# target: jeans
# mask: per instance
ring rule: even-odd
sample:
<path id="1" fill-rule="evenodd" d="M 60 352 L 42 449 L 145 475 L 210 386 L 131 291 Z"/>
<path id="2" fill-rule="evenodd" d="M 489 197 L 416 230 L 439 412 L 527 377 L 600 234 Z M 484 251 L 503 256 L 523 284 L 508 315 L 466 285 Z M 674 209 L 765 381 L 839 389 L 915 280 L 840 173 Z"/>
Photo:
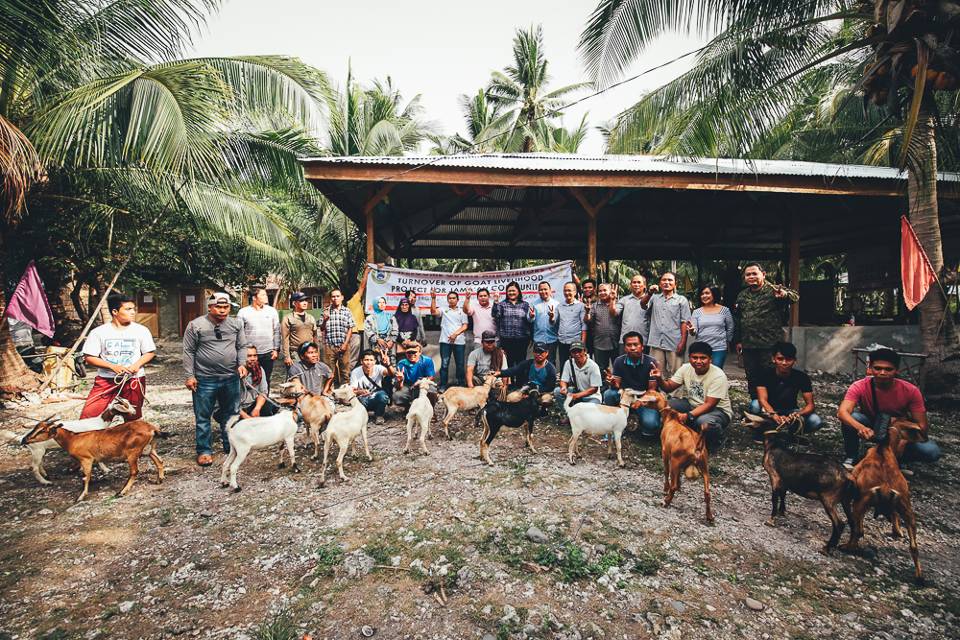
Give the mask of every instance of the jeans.
<path id="1" fill-rule="evenodd" d="M 722 438 L 726 428 L 729 424 L 730 420 L 726 413 L 719 409 L 714 409 L 695 418 L 694 422 L 700 429 L 704 436 L 709 450 L 713 450 Z M 684 413 L 688 413 L 694 408 L 687 398 L 670 398 L 669 403 L 670 407 L 679 412 Z"/>
<path id="2" fill-rule="evenodd" d="M 446 389 L 448 385 L 448 380 L 449 366 L 451 355 L 453 355 L 455 362 L 455 384 L 459 386 L 465 386 L 465 367 L 464 363 L 465 351 L 465 345 L 450 344 L 449 342 L 441 342 L 439 346 L 440 350 L 441 362 L 439 374 L 439 383 L 441 390 Z"/>
<path id="3" fill-rule="evenodd" d="M 613 360 L 617 355 L 617 350 L 616 348 L 608 350 L 596 348 L 595 347 L 593 357 L 594 361 L 595 361 L 603 374 L 610 366 Z"/>
<path id="4" fill-rule="evenodd" d="M 258 354 L 257 358 L 269 388 L 273 368 L 275 361 L 271 357 L 271 353 L 267 353 L 265 354 Z"/>
<path id="5" fill-rule="evenodd" d="M 804 417 L 802 433 L 812 433 L 819 430 L 822 426 L 823 422 L 822 418 L 817 413 L 812 413 Z M 762 410 L 759 401 L 755 399 L 750 402 L 749 407 L 749 411 L 750 413 L 759 415 Z M 797 433 L 796 425 L 790 428 L 791 433 Z"/>
<path id="6" fill-rule="evenodd" d="M 228 378 L 197 377 L 197 389 L 193 394 L 193 404 L 196 426 L 196 454 L 212 454 L 211 438 L 212 434 L 211 417 L 220 424 L 222 446 L 225 453 L 229 453 L 230 447 L 227 435 L 226 425 L 233 416 L 238 415 L 241 392 L 240 381 L 238 375 Z"/>
<path id="7" fill-rule="evenodd" d="M 658 411 L 649 407 L 640 407 L 637 409 L 631 409 L 631 412 L 639 417 L 641 433 L 646 436 L 656 435 L 660 428 L 661 424 L 661 419 Z M 621 391 L 616 389 L 608 389 L 603 394 L 603 404 L 610 406 L 618 406 L 620 402 Z"/>
<path id="8" fill-rule="evenodd" d="M 387 406 L 390 400 L 388 396 L 384 391 L 380 390 L 368 395 L 357 398 L 360 402 L 368 411 L 372 411 L 376 417 L 383 417 Z"/>
<path id="9" fill-rule="evenodd" d="M 562 407 L 567 398 L 567 396 L 561 393 L 559 385 L 553 392 L 555 402 L 558 407 Z M 597 404 L 601 404 L 601 400 L 596 398 L 595 396 L 589 396 L 580 400 L 576 400 L 570 404 L 574 405 L 583 402 Z M 573 393 L 577 391 L 568 389 L 568 393 Z"/>
<path id="10" fill-rule="evenodd" d="M 938 445 L 933 440 L 929 439 L 925 442 L 907 443 L 900 461 L 905 462 L 916 461 L 930 463 L 934 463 L 941 457 L 942 453 Z M 843 438 L 845 457 L 857 461 L 861 458 L 862 449 L 860 436 L 853 428 L 841 423 L 841 431 Z M 852 412 L 852 417 L 865 426 L 873 428 L 873 420 L 860 412 Z"/>
<path id="11" fill-rule="evenodd" d="M 722 350 L 713 350 L 711 357 L 712 364 L 722 369 L 723 369 L 727 356 L 727 350 L 726 349 Z"/>
<path id="12" fill-rule="evenodd" d="M 751 399 L 756 399 L 757 395 L 756 390 L 757 384 L 764 369 L 771 366 L 771 358 L 772 356 L 770 348 L 743 348 L 741 354 L 743 362 L 743 367 L 747 378 L 749 394 Z"/>
<path id="13" fill-rule="evenodd" d="M 529 338 L 508 338 L 502 337 L 498 340 L 505 354 L 508 366 L 513 366 L 526 359 L 527 351 L 529 343 Z"/>

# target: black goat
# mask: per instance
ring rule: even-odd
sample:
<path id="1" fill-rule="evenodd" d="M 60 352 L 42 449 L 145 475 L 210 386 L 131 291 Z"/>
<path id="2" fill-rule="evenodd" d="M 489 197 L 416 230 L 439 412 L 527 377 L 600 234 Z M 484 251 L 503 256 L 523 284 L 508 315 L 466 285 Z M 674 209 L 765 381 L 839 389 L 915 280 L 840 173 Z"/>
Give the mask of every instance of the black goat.
<path id="1" fill-rule="evenodd" d="M 532 439 L 534 419 L 540 414 L 540 394 L 539 389 L 523 387 L 523 398 L 515 402 L 507 402 L 499 399 L 499 390 L 495 388 L 490 391 L 487 403 L 477 415 L 477 421 L 483 424 L 483 430 L 480 442 L 480 458 L 492 467 L 493 463 L 489 455 L 489 446 L 502 426 L 515 428 L 524 427 L 525 443 L 533 453 L 536 453 Z"/>
<path id="2" fill-rule="evenodd" d="M 772 509 L 768 525 L 776 527 L 776 516 L 785 514 L 785 498 L 788 491 L 809 499 L 819 500 L 832 524 L 831 536 L 822 551 L 827 554 L 836 547 L 845 525 L 836 511 L 836 505 L 840 503 L 849 522 L 851 517 L 850 502 L 856 491 L 850 474 L 840 462 L 826 456 L 792 451 L 788 448 L 792 436 L 779 430 L 776 424 L 767 418 L 746 414 L 751 426 L 763 430 L 764 448 L 763 466 L 770 477 Z"/>

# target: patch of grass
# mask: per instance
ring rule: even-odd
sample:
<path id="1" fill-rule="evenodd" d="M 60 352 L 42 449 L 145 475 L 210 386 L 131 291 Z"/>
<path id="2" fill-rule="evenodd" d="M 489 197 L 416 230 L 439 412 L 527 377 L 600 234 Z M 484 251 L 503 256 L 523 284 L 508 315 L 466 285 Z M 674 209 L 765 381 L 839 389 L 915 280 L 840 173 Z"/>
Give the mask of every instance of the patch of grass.
<path id="1" fill-rule="evenodd" d="M 336 567 L 339 566 L 343 559 L 343 550 L 338 544 L 331 542 L 320 546 L 317 550 L 318 558 L 314 573 L 319 576 L 328 577 L 333 576 Z"/>
<path id="2" fill-rule="evenodd" d="M 38 636 L 38 640 L 68 640 L 76 636 L 67 631 L 56 627 Z"/>
<path id="3" fill-rule="evenodd" d="M 272 615 L 270 619 L 261 623 L 256 630 L 254 636 L 255 640 L 298 640 L 299 634 L 289 610 L 285 609 L 281 609 Z"/>

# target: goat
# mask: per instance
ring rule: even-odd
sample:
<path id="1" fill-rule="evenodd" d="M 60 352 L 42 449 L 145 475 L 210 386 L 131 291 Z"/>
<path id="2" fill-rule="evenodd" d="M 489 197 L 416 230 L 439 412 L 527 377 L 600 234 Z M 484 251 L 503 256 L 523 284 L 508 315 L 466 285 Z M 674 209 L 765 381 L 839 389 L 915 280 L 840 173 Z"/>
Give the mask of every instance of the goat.
<path id="1" fill-rule="evenodd" d="M 662 426 L 661 433 L 662 458 L 664 467 L 664 508 L 669 507 L 676 493 L 680 488 L 680 476 L 682 472 L 689 480 L 700 474 L 703 480 L 706 513 L 705 518 L 708 524 L 713 524 L 714 518 L 712 513 L 707 449 L 703 433 L 678 421 L 678 412 L 669 406 L 666 395 L 662 392 L 648 391 L 638 400 L 641 405 L 657 409 L 660 413 Z"/>
<path id="2" fill-rule="evenodd" d="M 362 437 L 365 453 L 368 461 L 372 461 L 367 438 L 368 412 L 352 390 L 348 383 L 333 390 L 334 398 L 338 401 L 350 405 L 350 409 L 346 411 L 335 413 L 329 422 L 324 435 L 324 442 L 323 459 L 319 486 L 324 488 L 327 462 L 331 441 L 335 439 L 339 449 L 337 460 L 337 467 L 341 481 L 348 482 L 343 470 L 343 459 L 349 447 L 358 436 Z"/>
<path id="3" fill-rule="evenodd" d="M 899 467 L 898 459 L 907 443 L 923 441 L 926 436 L 918 424 L 902 419 L 894 419 L 889 426 L 887 438 L 868 451 L 851 473 L 857 494 L 853 500 L 850 522 L 851 531 L 849 541 L 840 547 L 842 551 L 853 552 L 859 551 L 859 542 L 863 535 L 863 521 L 868 508 L 875 507 L 875 517 L 882 515 L 891 522 L 893 535 L 901 538 L 900 518 L 905 522 L 909 538 L 910 551 L 915 567 L 914 581 L 919 585 L 924 583 L 916 536 L 916 522 L 910 498 L 909 486 Z"/>
<path id="4" fill-rule="evenodd" d="M 770 478 L 772 507 L 770 518 L 766 524 L 776 527 L 776 517 L 785 515 L 785 499 L 788 491 L 809 499 L 819 500 L 832 524 L 831 535 L 821 552 L 827 554 L 836 547 L 845 525 L 835 510 L 839 503 L 850 521 L 850 498 L 854 490 L 850 473 L 837 461 L 826 456 L 807 453 L 799 453 L 789 450 L 786 446 L 792 436 L 780 430 L 789 426 L 790 422 L 779 425 L 769 418 L 745 413 L 745 424 L 763 433 L 764 441 L 763 466 Z"/>
<path id="5" fill-rule="evenodd" d="M 408 411 L 406 424 L 407 438 L 403 453 L 408 454 L 413 437 L 414 426 L 419 425 L 419 439 L 423 453 L 426 455 L 430 454 L 425 442 L 429 434 L 430 424 L 433 418 L 434 410 L 429 398 L 429 394 L 436 391 L 436 386 L 432 378 L 422 378 L 413 385 L 420 391 L 418 395 L 412 402 Z"/>
<path id="6" fill-rule="evenodd" d="M 282 410 L 270 417 L 255 417 L 244 419 L 234 416 L 227 426 L 230 451 L 223 463 L 220 481 L 223 488 L 230 487 L 235 492 L 240 492 L 241 488 L 237 482 L 237 471 L 252 450 L 266 448 L 281 444 L 279 468 L 284 468 L 283 456 L 284 448 L 289 455 L 293 473 L 301 472 L 295 460 L 294 442 L 297 429 L 297 422 L 294 409 L 290 411 Z M 281 384 L 282 389 L 288 393 L 292 382 Z M 296 406 L 297 397 L 293 397 Z"/>
<path id="7" fill-rule="evenodd" d="M 477 415 L 477 422 L 483 425 L 482 435 L 480 441 L 480 458 L 492 467 L 493 463 L 489 455 L 489 446 L 502 426 L 516 428 L 523 427 L 525 434 L 525 446 L 529 447 L 532 453 L 536 453 L 532 438 L 534 421 L 540 411 L 540 393 L 537 388 L 524 387 L 525 397 L 517 402 L 506 402 L 496 398 L 500 391 L 494 388 L 490 390 L 487 402 Z"/>
<path id="8" fill-rule="evenodd" d="M 106 429 L 117 416 L 134 415 L 136 409 L 124 398 L 116 397 L 101 415 L 96 417 L 67 421 L 58 421 L 61 427 L 75 433 Z M 31 455 L 31 466 L 34 476 L 41 485 L 48 485 L 52 484 L 42 463 L 44 455 L 48 450 L 60 448 L 56 440 L 51 438 L 26 444 L 26 439 L 32 434 L 32 431 L 20 439 L 21 444 L 25 444 L 29 448 Z M 97 464 L 104 474 L 109 473 L 109 468 L 101 462 Z M 57 416 L 51 416 L 40 422 L 51 422 Z"/>
<path id="9" fill-rule="evenodd" d="M 621 445 L 622 434 L 626 427 L 631 406 L 638 401 L 642 394 L 632 389 L 623 389 L 618 407 L 583 402 L 573 405 L 573 399 L 569 394 L 564 404 L 564 408 L 570 420 L 572 434 L 568 450 L 568 462 L 575 465 L 575 458 L 579 451 L 579 441 L 582 433 L 597 435 L 613 435 L 607 440 L 608 457 L 612 457 L 612 446 L 615 439 L 618 467 L 626 466 L 622 456 Z"/>
<path id="10" fill-rule="evenodd" d="M 474 409 L 481 409 L 485 405 L 490 391 L 496 378 L 495 372 L 490 371 L 485 375 L 483 384 L 472 388 L 462 387 L 457 386 L 448 388 L 440 397 L 444 410 L 443 426 L 446 437 L 450 440 L 449 425 L 457 412 Z"/>
<path id="11" fill-rule="evenodd" d="M 80 502 L 88 493 L 93 463 L 103 460 L 126 460 L 129 467 L 129 476 L 123 488 L 115 495 L 121 497 L 127 494 L 138 474 L 138 461 L 141 455 L 147 453 L 157 471 L 159 484 L 164 480 L 164 466 L 152 443 L 155 436 L 168 437 L 157 427 L 141 418 L 104 429 L 77 433 L 63 429 L 61 423 L 41 421 L 23 440 L 23 444 L 43 441 L 52 438 L 74 458 L 79 462 L 84 476 L 84 488 L 76 502 Z"/>
<path id="12" fill-rule="evenodd" d="M 283 390 L 282 394 L 285 398 L 298 397 L 300 413 L 307 427 L 308 434 L 314 445 L 314 452 L 310 460 L 319 460 L 320 435 L 329 422 L 335 410 L 332 402 L 328 398 L 308 392 L 302 383 L 297 377 L 282 385 Z"/>

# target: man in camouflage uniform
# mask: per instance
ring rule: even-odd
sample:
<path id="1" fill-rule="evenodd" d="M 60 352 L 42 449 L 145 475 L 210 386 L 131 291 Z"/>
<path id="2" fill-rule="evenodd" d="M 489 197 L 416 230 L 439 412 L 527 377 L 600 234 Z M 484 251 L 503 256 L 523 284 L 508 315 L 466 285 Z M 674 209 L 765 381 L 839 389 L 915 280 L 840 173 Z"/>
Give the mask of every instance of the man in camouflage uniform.
<path id="1" fill-rule="evenodd" d="M 744 269 L 744 281 L 748 286 L 738 294 L 734 310 L 735 323 L 735 339 L 737 352 L 741 355 L 747 379 L 751 399 L 757 398 L 756 391 L 757 383 L 764 368 L 770 366 L 773 345 L 784 340 L 783 323 L 784 310 L 799 300 L 799 294 L 787 288 L 767 282 L 762 267 L 756 263 L 749 263 Z"/>

